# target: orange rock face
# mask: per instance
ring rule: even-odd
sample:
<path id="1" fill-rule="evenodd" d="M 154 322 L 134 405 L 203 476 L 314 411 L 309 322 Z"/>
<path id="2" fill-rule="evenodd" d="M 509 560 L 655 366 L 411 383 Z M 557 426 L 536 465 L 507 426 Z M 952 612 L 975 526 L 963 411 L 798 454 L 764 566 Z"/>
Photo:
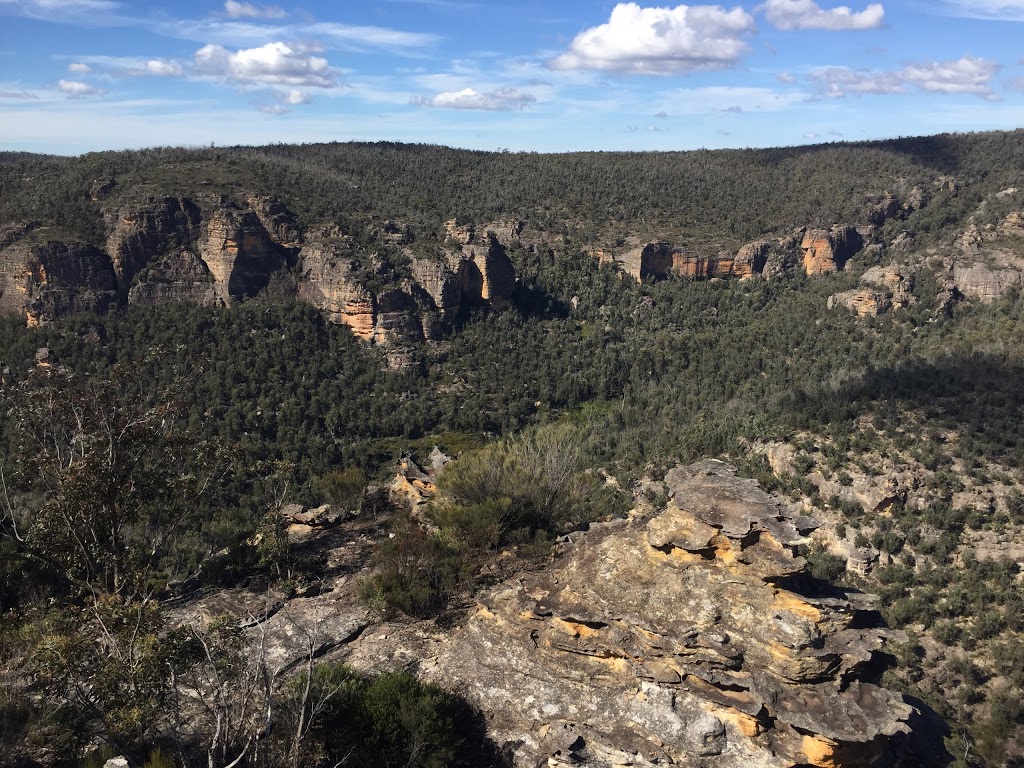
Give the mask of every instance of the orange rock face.
<path id="1" fill-rule="evenodd" d="M 846 226 L 835 226 L 831 230 L 815 229 L 807 229 L 800 246 L 803 253 L 803 266 L 807 275 L 823 274 L 842 270 L 847 262 L 862 246 L 862 238 L 855 228 Z"/>

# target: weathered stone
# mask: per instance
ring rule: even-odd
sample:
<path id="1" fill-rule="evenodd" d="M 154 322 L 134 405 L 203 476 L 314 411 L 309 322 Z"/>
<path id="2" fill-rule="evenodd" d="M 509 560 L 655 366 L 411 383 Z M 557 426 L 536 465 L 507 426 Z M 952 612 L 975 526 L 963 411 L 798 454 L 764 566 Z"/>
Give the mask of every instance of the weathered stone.
<path id="1" fill-rule="evenodd" d="M 212 275 L 198 256 L 186 249 L 147 266 L 138 276 L 135 283 L 128 291 L 127 299 L 129 304 L 141 304 L 152 305 L 186 301 L 205 306 L 214 306 L 223 304 L 215 289 Z"/>
<path id="2" fill-rule="evenodd" d="M 990 303 L 998 299 L 1006 293 L 1010 288 L 1024 284 L 1024 274 L 1020 271 L 1013 269 L 994 269 L 982 263 L 973 263 L 966 267 L 956 266 L 953 270 L 953 281 L 957 289 L 966 296 L 977 298 L 983 303 Z"/>
<path id="3" fill-rule="evenodd" d="M 481 596 L 477 612 L 422 670 L 460 688 L 486 710 L 496 738 L 514 746 L 516 766 L 575 759 L 594 765 L 630 764 L 626 755 L 658 756 L 657 760 L 712 766 L 862 765 L 884 756 L 894 735 L 907 732 L 912 708 L 896 694 L 856 680 L 859 670 L 892 634 L 855 619 L 863 609 L 846 592 L 824 597 L 803 593 L 805 565 L 793 550 L 816 523 L 790 513 L 756 486 L 716 461 L 670 471 L 665 481 L 672 500 L 660 514 L 593 526 L 553 571 L 526 574 Z"/>
<path id="4" fill-rule="evenodd" d="M 836 225 L 830 230 L 810 229 L 805 232 L 801 243 L 804 269 L 807 275 L 813 275 L 838 271 L 843 269 L 847 261 L 864 246 L 861 236 L 854 227 Z"/>
<path id="5" fill-rule="evenodd" d="M 202 214 L 198 206 L 186 198 L 167 197 L 162 199 L 152 199 L 143 205 L 108 211 L 104 217 L 107 230 L 106 251 L 110 257 L 121 287 L 122 295 L 126 296 L 137 273 L 152 261 L 172 251 L 176 253 L 183 249 L 191 249 L 198 238 Z"/>
<path id="6" fill-rule="evenodd" d="M 255 296 L 269 284 L 273 273 L 287 266 L 285 250 L 276 244 L 264 228 L 258 215 L 253 212 L 223 207 L 214 210 L 204 221 L 203 232 L 198 244 L 199 252 L 213 277 L 215 290 L 222 302 L 229 304 L 238 299 Z"/>
<path id="7" fill-rule="evenodd" d="M 70 314 L 84 312 L 104 313 L 111 307 L 116 305 L 118 300 L 116 279 L 109 257 L 94 246 L 82 243 L 57 241 L 53 240 L 41 245 L 30 245 L 26 242 L 17 242 L 0 252 L 0 314 L 19 315 L 31 326 L 42 324 Z"/>

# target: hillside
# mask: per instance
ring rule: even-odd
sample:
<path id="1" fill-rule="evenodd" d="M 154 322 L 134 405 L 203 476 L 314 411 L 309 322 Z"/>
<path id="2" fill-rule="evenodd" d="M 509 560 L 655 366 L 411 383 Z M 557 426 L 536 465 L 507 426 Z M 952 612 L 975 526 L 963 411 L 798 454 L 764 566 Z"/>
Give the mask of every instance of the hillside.
<path id="1" fill-rule="evenodd" d="M 322 652 L 371 673 L 406 668 L 444 685 L 465 662 L 440 639 L 449 630 L 491 648 L 493 626 L 518 626 L 544 653 L 520 658 L 545 681 L 551 710 L 498 706 L 484 674 L 503 674 L 493 658 L 459 684 L 491 738 L 462 733 L 474 753 L 435 764 L 561 759 L 615 765 L 632 749 L 710 765 L 1016 764 L 1024 757 L 1024 131 L 770 150 L 535 155 L 368 143 L 97 153 L 74 158 L 0 154 L 4 742 L 24 765 L 75 764 L 99 744 L 141 762 L 155 745 L 173 751 L 170 724 L 153 714 L 179 689 L 158 675 L 128 634 L 104 641 L 134 659 L 96 681 L 74 625 L 149 614 L 147 634 L 182 674 L 218 667 L 197 645 L 160 646 L 188 626 L 225 612 L 248 643 L 263 597 L 319 629 L 318 598 L 338 619 Z M 647 580 L 679 601 L 669 571 L 651 570 L 660 553 L 710 570 L 701 583 L 745 583 L 735 600 L 786 611 L 785 627 L 751 629 L 751 618 L 715 606 L 715 592 L 680 625 L 628 613 L 636 595 L 580 594 L 598 577 L 589 552 L 608 546 L 624 578 Z M 704 513 L 682 465 L 723 458 L 774 496 L 754 499 L 723 480 Z M 620 694 L 636 689 L 628 734 L 596 702 L 572 708 L 584 668 Z M 670 746 L 663 692 L 715 716 L 681 739 L 709 739 L 712 751 Z M 872 744 L 851 739 L 821 702 L 836 691 L 878 691 L 842 707 L 871 722 Z M 736 533 L 735 505 L 779 510 Z M 268 766 L 298 759 L 301 739 L 266 748 Z M 310 731 L 312 765 L 346 748 Z M 80 654 L 62 673 L 45 651 L 57 645 Z M 305 641 L 279 641 L 293 673 Z M 429 466 L 432 448 L 455 458 L 442 471 Z M 103 531 L 87 546 L 68 531 Z M 740 657 L 721 637 L 745 637 Z"/>

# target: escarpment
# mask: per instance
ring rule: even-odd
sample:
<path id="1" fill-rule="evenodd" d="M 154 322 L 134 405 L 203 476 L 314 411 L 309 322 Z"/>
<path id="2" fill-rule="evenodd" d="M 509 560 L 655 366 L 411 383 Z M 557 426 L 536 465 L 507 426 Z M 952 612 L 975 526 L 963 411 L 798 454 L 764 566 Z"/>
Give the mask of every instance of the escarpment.
<path id="1" fill-rule="evenodd" d="M 880 628 L 865 596 L 831 588 L 811 578 L 795 549 L 817 523 L 788 511 L 751 481 L 737 478 L 729 466 L 711 460 L 670 471 L 665 480 L 671 499 L 661 511 L 592 527 L 554 570 L 531 573 L 496 587 L 480 598 L 476 613 L 439 653 L 433 673 L 462 689 L 486 710 L 495 736 L 511 746 L 518 766 L 577 762 L 595 766 L 671 764 L 713 766 L 858 766 L 896 764 L 916 711 L 904 698 L 869 681 L 877 653 L 900 634 Z"/>
<path id="2" fill-rule="evenodd" d="M 446 326 L 467 306 L 509 307 L 516 284 L 516 272 L 495 230 L 447 223 L 445 243 L 429 252 L 404 248 L 405 234 L 390 221 L 375 237 L 384 249 L 402 248 L 398 256 L 369 249 L 332 224 L 305 233 L 294 214 L 279 199 L 250 193 L 239 201 L 226 196 L 200 201 L 182 197 L 149 198 L 143 202 L 108 208 L 102 215 L 106 232 L 103 246 L 45 238 L 46 230 L 36 222 L 6 227 L 0 240 L 0 313 L 23 316 L 31 324 L 47 322 L 75 312 L 106 312 L 110 307 L 142 303 L 158 304 L 182 301 L 224 306 L 263 294 L 294 295 L 324 311 L 331 322 L 348 325 L 359 338 L 388 347 L 442 338 Z M 502 223 L 500 229 L 506 238 L 519 237 L 521 222 Z"/>

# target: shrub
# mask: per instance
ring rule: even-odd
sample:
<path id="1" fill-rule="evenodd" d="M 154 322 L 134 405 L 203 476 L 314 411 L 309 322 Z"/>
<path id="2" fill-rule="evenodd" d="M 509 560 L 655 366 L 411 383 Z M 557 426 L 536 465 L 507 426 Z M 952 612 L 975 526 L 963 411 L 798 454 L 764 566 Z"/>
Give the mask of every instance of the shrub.
<path id="1" fill-rule="evenodd" d="M 480 735 L 474 731 L 479 717 L 466 703 L 436 685 L 422 682 L 407 671 L 385 672 L 375 677 L 364 677 L 342 664 L 323 664 L 314 668 L 309 700 L 320 703 L 303 748 L 304 765 L 355 765 L 377 768 L 404 766 L 411 768 L 438 768 L 455 764 L 458 759 L 473 759 L 465 764 L 492 765 Z M 287 710 L 295 710 L 306 680 L 299 678 L 290 690 Z"/>
<path id="2" fill-rule="evenodd" d="M 467 578 L 466 563 L 461 551 L 438 536 L 411 525 L 401 529 L 382 543 L 375 553 L 372 562 L 376 572 L 360 585 L 359 593 L 362 600 L 372 608 L 381 612 L 398 611 L 414 617 L 425 617 L 433 615 L 446 606 L 450 598 Z"/>
<path id="3" fill-rule="evenodd" d="M 431 510 L 432 519 L 466 546 L 492 548 L 509 544 L 513 538 L 521 539 L 524 531 L 532 535 L 538 531 L 554 534 L 571 530 L 606 515 L 622 513 L 625 496 L 592 473 L 584 471 L 579 435 L 566 424 L 535 430 L 517 438 L 501 441 L 465 454 L 445 467 L 438 479 L 438 497 Z"/>

